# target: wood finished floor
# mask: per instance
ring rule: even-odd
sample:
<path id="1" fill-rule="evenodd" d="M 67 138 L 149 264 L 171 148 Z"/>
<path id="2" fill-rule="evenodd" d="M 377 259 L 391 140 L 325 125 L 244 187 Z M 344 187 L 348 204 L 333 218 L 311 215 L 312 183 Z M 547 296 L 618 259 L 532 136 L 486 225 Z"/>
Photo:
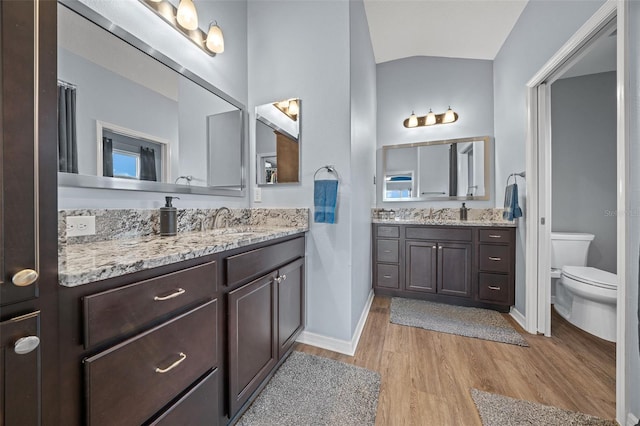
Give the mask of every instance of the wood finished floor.
<path id="1" fill-rule="evenodd" d="M 589 414 L 608 419 L 615 419 L 615 345 L 592 336 L 576 328 L 554 314 L 552 322 L 552 337 L 536 336 L 525 333 L 510 316 L 504 315 L 528 341 L 529 348 L 436 332 L 389 323 L 390 298 L 375 297 L 355 356 L 351 357 L 299 343 L 296 350 L 331 358 L 380 372 L 381 382 L 376 425 L 482 425 L 469 392 L 473 388 Z"/>

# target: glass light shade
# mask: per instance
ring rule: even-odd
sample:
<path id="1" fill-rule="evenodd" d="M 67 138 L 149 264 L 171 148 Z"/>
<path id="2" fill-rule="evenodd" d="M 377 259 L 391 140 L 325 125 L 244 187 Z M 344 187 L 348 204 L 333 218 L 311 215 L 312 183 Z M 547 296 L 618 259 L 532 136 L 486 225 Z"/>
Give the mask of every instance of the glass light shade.
<path id="1" fill-rule="evenodd" d="M 418 123 L 418 121 L 417 117 L 412 110 L 412 113 L 410 117 L 409 116 L 408 127 L 417 127 Z"/>
<path id="2" fill-rule="evenodd" d="M 443 120 L 443 123 L 450 123 L 455 121 L 455 117 L 454 112 L 449 106 L 449 108 L 445 113 Z"/>
<path id="3" fill-rule="evenodd" d="M 208 50 L 214 53 L 219 54 L 224 52 L 224 39 L 222 31 L 220 27 L 216 23 L 212 23 L 209 28 L 205 44 Z"/>
<path id="4" fill-rule="evenodd" d="M 436 115 L 432 112 L 431 108 L 430 110 L 426 117 L 426 121 L 425 124 L 428 125 L 432 125 L 436 124 Z"/>
<path id="5" fill-rule="evenodd" d="M 179 25 L 188 30 L 194 30 L 198 28 L 198 19 L 196 9 L 194 3 L 190 0 L 181 0 L 178 7 L 177 12 L 176 18 Z"/>
<path id="6" fill-rule="evenodd" d="M 293 99 L 289 101 L 288 111 L 290 115 L 296 115 L 300 112 L 299 111 L 297 100 Z"/>
<path id="7" fill-rule="evenodd" d="M 159 3 L 163 0 L 149 0 L 155 3 Z"/>

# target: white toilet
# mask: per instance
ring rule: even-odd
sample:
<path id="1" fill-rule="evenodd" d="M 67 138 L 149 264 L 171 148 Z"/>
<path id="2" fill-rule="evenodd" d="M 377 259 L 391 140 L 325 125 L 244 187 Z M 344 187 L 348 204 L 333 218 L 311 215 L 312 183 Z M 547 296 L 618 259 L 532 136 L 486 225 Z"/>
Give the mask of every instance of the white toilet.
<path id="1" fill-rule="evenodd" d="M 551 232 L 552 250 L 552 278 L 561 278 L 555 281 L 555 301 L 554 308 L 566 320 L 585 331 L 608 341 L 616 342 L 616 334 L 617 275 L 609 272 L 586 266 L 589 246 L 594 238 L 594 234 L 576 233 Z"/>

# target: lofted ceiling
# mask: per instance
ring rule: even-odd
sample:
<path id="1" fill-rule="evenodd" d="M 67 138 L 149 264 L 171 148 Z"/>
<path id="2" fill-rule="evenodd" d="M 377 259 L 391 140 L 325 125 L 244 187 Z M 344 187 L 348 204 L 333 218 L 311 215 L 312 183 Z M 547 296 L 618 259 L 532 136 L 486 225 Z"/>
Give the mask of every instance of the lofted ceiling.
<path id="1" fill-rule="evenodd" d="M 376 63 L 414 56 L 431 56 L 493 60 L 515 24 L 526 5 L 528 0 L 364 0 L 365 7 Z"/>

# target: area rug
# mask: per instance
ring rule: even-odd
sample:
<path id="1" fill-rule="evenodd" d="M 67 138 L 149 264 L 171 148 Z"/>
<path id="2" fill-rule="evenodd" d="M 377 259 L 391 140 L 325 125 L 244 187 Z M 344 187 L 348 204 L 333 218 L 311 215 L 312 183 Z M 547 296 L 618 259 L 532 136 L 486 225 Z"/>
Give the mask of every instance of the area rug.
<path id="1" fill-rule="evenodd" d="M 292 425 L 374 425 L 376 416 L 380 383 L 380 376 L 377 372 L 321 357 L 294 351 L 278 370 L 237 424 L 245 426 Z"/>
<path id="2" fill-rule="evenodd" d="M 554 407 L 485 392 L 475 389 L 471 389 L 471 394 L 480 415 L 483 426 L 508 426 L 531 425 L 560 426 L 578 425 L 601 426 L 618 426 L 617 422 L 610 420 L 606 420 L 581 413 L 566 410 Z"/>
<path id="3" fill-rule="evenodd" d="M 392 298 L 390 321 L 396 324 L 411 326 L 441 332 L 522 346 L 528 346 L 526 341 L 508 322 L 499 312 L 485 309 L 456 306 L 420 300 L 401 298 Z"/>

